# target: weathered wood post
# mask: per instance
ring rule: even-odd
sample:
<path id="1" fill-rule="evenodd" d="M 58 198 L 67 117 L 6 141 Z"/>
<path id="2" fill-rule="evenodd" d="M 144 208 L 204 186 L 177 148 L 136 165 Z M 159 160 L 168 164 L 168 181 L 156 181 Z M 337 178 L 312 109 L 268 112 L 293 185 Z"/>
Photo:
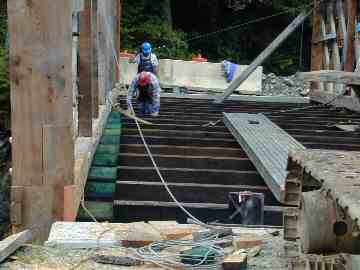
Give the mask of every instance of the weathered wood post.
<path id="1" fill-rule="evenodd" d="M 93 101 L 92 80 L 91 76 L 92 72 L 92 60 L 93 56 L 92 47 L 92 34 L 91 27 L 92 23 L 91 14 L 92 16 L 91 8 L 92 0 L 84 0 L 84 9 L 81 13 L 80 18 L 80 28 L 79 51 L 80 58 L 79 61 L 79 78 L 80 82 L 79 87 L 79 109 L 79 136 L 86 137 L 91 137 L 92 135 Z M 94 82 L 93 81 L 93 86 L 95 87 Z"/>
<path id="2" fill-rule="evenodd" d="M 44 240 L 53 221 L 62 219 L 64 210 L 64 186 L 73 184 L 74 151 L 73 130 L 73 102 L 71 69 L 72 71 L 72 2 L 68 0 L 57 1 L 49 0 L 34 0 L 30 1 L 16 0 L 8 0 L 8 22 L 10 37 L 10 65 L 12 134 L 13 140 L 12 150 L 13 166 L 11 197 L 11 220 L 14 231 L 22 230 L 26 228 L 31 229 L 36 239 Z"/>

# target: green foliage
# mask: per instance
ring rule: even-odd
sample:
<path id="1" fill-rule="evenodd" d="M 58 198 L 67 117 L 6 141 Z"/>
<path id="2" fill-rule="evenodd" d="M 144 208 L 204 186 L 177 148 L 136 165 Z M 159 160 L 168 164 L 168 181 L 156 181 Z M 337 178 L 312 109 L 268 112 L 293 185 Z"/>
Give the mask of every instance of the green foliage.
<path id="1" fill-rule="evenodd" d="M 9 110 L 10 87 L 9 82 L 8 50 L 5 48 L 6 26 L 6 21 L 4 20 L 0 20 L 0 74 L 0 110 Z"/>
<path id="2" fill-rule="evenodd" d="M 233 10 L 226 5 L 227 1 L 219 0 L 210 1 L 202 0 L 191 1 L 184 4 L 179 0 L 123 0 L 122 34 L 122 50 L 136 51 L 139 45 L 146 40 L 152 43 L 158 56 L 162 58 L 171 58 L 190 59 L 194 55 L 200 53 L 211 61 L 217 62 L 226 59 L 241 64 L 249 64 L 294 18 L 299 12 L 299 7 L 310 4 L 310 0 L 290 0 L 246 1 L 245 9 L 239 10 Z M 265 71 L 281 74 L 288 74 L 298 71 L 299 67 L 300 43 L 302 36 L 300 30 L 290 36 L 277 52 L 264 63 Z M 285 13 L 260 22 L 256 22 L 224 32 L 218 31 L 229 26 L 239 25 L 275 14 L 281 12 Z M 311 26 L 305 23 L 305 38 L 303 51 L 309 50 Z M 187 39 L 210 32 L 216 32 L 216 34 L 193 40 Z M 305 55 L 303 60 L 304 64 L 309 64 L 309 55 Z"/>
<path id="3" fill-rule="evenodd" d="M 187 48 L 188 49 L 187 43 L 183 40 L 185 40 L 185 34 L 182 32 L 173 31 L 164 21 L 157 17 L 151 17 L 146 21 L 132 27 L 122 27 L 123 39 L 123 45 L 124 49 L 136 51 L 137 48 L 142 41 L 149 41 L 154 47 L 157 54 L 161 57 L 173 57 L 188 58 Z"/>
<path id="4" fill-rule="evenodd" d="M 143 0 L 132 1 L 128 0 L 123 2 L 123 9 L 124 11 L 122 23 L 122 50 L 137 51 L 139 45 L 144 41 L 148 41 L 153 45 L 155 53 L 160 57 L 165 58 L 176 58 L 189 59 L 190 55 L 186 41 L 186 34 L 181 31 L 174 31 L 166 15 L 168 13 L 166 4 L 170 3 L 164 0 L 155 1 L 158 2 Z"/>

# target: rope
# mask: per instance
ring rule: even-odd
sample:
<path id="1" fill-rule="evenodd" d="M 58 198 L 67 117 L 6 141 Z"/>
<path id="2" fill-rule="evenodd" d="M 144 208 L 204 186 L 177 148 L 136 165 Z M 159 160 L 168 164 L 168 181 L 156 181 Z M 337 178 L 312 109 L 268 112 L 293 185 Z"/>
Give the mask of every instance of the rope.
<path id="1" fill-rule="evenodd" d="M 211 226 L 204 223 L 191 214 L 188 210 L 186 210 L 183 206 L 177 199 L 173 193 L 168 186 L 168 185 L 161 173 L 161 172 L 158 166 L 148 145 L 144 136 L 140 125 L 137 119 L 134 118 L 135 123 L 136 123 L 139 134 L 145 147 L 149 157 L 157 173 L 167 192 L 180 209 L 190 218 L 192 219 L 199 225 L 206 228 L 213 228 L 216 226 Z M 119 63 L 118 58 L 113 40 L 110 38 L 113 56 L 118 67 L 120 67 Z M 105 16 L 105 11 L 104 9 L 103 19 L 105 23 L 106 32 L 105 35 L 111 36 L 110 26 Z M 84 209 L 95 222 L 97 222 L 96 219 L 85 206 L 84 201 L 84 195 L 81 204 Z M 134 107 L 130 107 L 131 111 L 135 115 L 133 108 Z M 111 104 L 111 99 L 110 103 L 114 109 L 116 106 L 115 104 Z"/>
<path id="2" fill-rule="evenodd" d="M 212 32 L 207 33 L 190 38 L 184 41 L 186 41 L 187 42 L 204 38 L 221 33 L 226 32 L 233 30 L 242 28 L 246 26 L 260 22 L 285 14 L 293 12 L 297 10 L 305 8 L 313 5 L 313 3 L 310 3 L 310 4 L 302 6 L 287 9 L 281 12 L 273 14 L 273 15 L 266 16 L 251 20 L 247 22 L 240 24 L 231 26 Z"/>

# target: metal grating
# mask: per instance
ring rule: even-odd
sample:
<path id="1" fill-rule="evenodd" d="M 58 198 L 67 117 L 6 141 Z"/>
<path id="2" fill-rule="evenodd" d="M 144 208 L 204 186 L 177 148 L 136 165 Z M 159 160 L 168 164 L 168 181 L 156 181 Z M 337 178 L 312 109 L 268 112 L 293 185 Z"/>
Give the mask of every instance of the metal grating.
<path id="1" fill-rule="evenodd" d="M 287 175 L 287 165 L 288 155 L 290 150 L 305 150 L 304 146 L 275 124 L 262 114 L 232 113 L 224 113 L 224 120 L 225 124 L 235 138 L 244 150 L 277 199 L 281 202 L 285 202 L 284 190 L 285 182 Z"/>

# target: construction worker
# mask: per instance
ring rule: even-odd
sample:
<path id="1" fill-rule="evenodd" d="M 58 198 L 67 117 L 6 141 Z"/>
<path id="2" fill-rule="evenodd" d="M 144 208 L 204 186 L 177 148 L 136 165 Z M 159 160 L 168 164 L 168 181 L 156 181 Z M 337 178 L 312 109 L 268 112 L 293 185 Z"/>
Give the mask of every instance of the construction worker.
<path id="1" fill-rule="evenodd" d="M 144 115 L 150 115 L 154 117 L 158 116 L 160 108 L 160 95 L 161 89 L 159 81 L 157 77 L 153 73 L 144 71 L 136 75 L 131 84 L 128 91 L 127 100 L 128 111 L 132 112 L 132 99 L 136 91 L 137 93 L 137 99 L 139 106 L 140 113 Z"/>
<path id="2" fill-rule="evenodd" d="M 146 42 L 144 42 L 141 46 L 140 54 L 139 52 L 134 59 L 129 62 L 137 63 L 138 65 L 138 73 L 140 73 L 143 71 L 150 72 L 158 76 L 159 73 L 158 68 L 159 62 L 156 55 L 152 52 L 152 47 L 150 43 Z"/>

